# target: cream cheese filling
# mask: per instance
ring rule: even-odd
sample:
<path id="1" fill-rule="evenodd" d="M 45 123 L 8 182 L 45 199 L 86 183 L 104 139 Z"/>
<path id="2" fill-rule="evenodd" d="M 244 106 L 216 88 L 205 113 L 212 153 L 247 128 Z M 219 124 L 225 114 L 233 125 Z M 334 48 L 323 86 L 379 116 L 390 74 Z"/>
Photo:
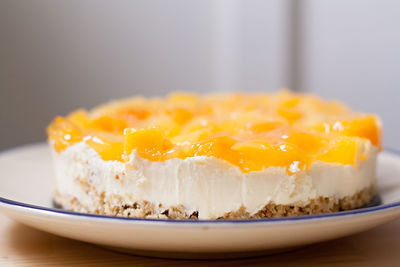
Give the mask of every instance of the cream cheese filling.
<path id="1" fill-rule="evenodd" d="M 100 193 L 104 192 L 105 196 L 116 195 L 121 196 L 125 204 L 132 204 L 137 201 L 145 200 L 157 204 L 161 204 L 165 207 L 183 205 L 189 214 L 197 210 L 199 219 L 215 219 L 229 212 L 238 210 L 242 205 L 252 215 L 256 213 L 266 205 L 270 203 L 289 205 L 293 204 L 306 205 L 313 199 L 320 197 L 329 197 L 334 196 L 341 198 L 352 195 L 376 183 L 376 164 L 377 148 L 372 146 L 367 151 L 365 159 L 357 162 L 356 166 L 330 163 L 314 162 L 308 170 L 292 175 L 288 175 L 285 168 L 279 167 L 272 167 L 256 172 L 244 173 L 237 167 L 225 161 L 212 157 L 199 156 L 182 159 L 171 159 L 161 162 L 155 162 L 140 158 L 134 150 L 130 156 L 128 164 L 117 161 L 104 161 L 97 152 L 85 143 L 81 142 L 69 147 L 61 153 L 54 152 L 55 172 L 56 176 L 55 185 L 59 193 L 75 197 L 83 204 L 88 206 L 92 205 L 92 199 L 79 182 L 83 179 Z"/>

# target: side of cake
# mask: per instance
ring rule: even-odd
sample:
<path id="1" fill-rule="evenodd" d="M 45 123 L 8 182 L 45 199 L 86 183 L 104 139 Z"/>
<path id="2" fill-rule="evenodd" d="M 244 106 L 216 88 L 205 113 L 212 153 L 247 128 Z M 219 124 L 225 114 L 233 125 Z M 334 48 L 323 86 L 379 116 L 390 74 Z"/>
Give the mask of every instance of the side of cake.
<path id="1" fill-rule="evenodd" d="M 357 208 L 369 202 L 376 192 L 376 158 L 381 145 L 379 119 L 372 115 L 355 113 L 335 102 L 325 102 L 309 95 L 298 95 L 284 91 L 273 95 L 254 95 L 232 94 L 212 96 L 174 95 L 166 99 L 134 99 L 116 102 L 98 108 L 88 113 L 79 110 L 65 118 L 57 118 L 48 129 L 50 143 L 53 150 L 56 177 L 54 199 L 63 208 L 80 212 L 129 217 L 187 219 L 240 219 L 291 216 L 332 212 Z"/>

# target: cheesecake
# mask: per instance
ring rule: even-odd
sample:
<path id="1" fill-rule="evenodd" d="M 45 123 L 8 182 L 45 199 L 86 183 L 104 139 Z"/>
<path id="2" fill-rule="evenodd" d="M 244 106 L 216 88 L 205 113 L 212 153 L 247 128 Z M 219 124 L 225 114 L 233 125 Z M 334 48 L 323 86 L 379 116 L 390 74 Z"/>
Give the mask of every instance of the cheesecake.
<path id="1" fill-rule="evenodd" d="M 272 94 L 228 93 L 204 95 L 176 93 L 160 98 L 134 97 L 110 102 L 88 111 L 81 109 L 62 117 L 56 117 L 47 129 L 49 144 L 52 152 L 55 173 L 54 182 L 54 201 L 63 208 L 78 212 L 116 216 L 162 219 L 250 219 L 307 215 L 342 211 L 361 207 L 369 202 L 376 194 L 376 158 L 382 147 L 380 118 L 373 114 L 355 112 L 339 102 L 323 100 L 311 94 L 296 94 L 285 90 Z"/>

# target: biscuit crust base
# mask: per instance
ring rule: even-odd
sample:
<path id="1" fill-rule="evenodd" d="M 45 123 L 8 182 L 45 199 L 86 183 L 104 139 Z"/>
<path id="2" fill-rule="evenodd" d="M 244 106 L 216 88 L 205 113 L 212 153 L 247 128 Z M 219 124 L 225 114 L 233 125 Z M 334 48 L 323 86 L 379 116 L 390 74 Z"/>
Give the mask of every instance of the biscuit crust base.
<path id="1" fill-rule="evenodd" d="M 127 217 L 159 219 L 198 219 L 198 212 L 196 211 L 189 214 L 183 205 L 169 207 L 165 207 L 161 204 L 156 205 L 147 201 L 141 201 L 131 204 L 127 204 L 120 196 L 116 195 L 107 196 L 103 193 L 99 194 L 92 190 L 86 192 L 93 203 L 89 206 L 81 203 L 78 198 L 63 194 L 61 194 L 56 190 L 54 192 L 54 201 L 64 209 L 78 212 L 105 215 Z M 356 194 L 339 199 L 335 197 L 321 197 L 314 199 L 307 205 L 285 205 L 269 203 L 256 213 L 252 215 L 246 211 L 244 206 L 235 211 L 229 212 L 216 219 L 253 219 L 296 216 L 328 213 L 342 211 L 359 208 L 370 202 L 372 198 L 376 195 L 376 186 L 371 186 L 356 193 Z"/>

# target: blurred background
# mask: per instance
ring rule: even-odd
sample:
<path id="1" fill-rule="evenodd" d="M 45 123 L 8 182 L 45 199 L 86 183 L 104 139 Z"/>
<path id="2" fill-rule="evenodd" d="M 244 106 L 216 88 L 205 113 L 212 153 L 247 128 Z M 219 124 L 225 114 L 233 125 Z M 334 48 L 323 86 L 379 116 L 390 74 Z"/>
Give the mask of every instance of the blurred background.
<path id="1" fill-rule="evenodd" d="M 400 149 L 398 116 L 400 112 L 396 110 L 400 96 L 400 1 L 394 0 L 292 0 L 110 0 L 39 0 L 31 1 L 0 0 L 0 149 L 45 139 L 45 128 L 54 116 L 82 107 L 88 108 L 111 99 L 139 94 L 147 96 L 164 95 L 175 90 L 186 90 L 198 92 L 237 91 L 273 91 L 286 86 L 296 91 L 311 92 L 342 101 L 360 111 L 377 113 L 383 118 L 385 147 Z"/>

